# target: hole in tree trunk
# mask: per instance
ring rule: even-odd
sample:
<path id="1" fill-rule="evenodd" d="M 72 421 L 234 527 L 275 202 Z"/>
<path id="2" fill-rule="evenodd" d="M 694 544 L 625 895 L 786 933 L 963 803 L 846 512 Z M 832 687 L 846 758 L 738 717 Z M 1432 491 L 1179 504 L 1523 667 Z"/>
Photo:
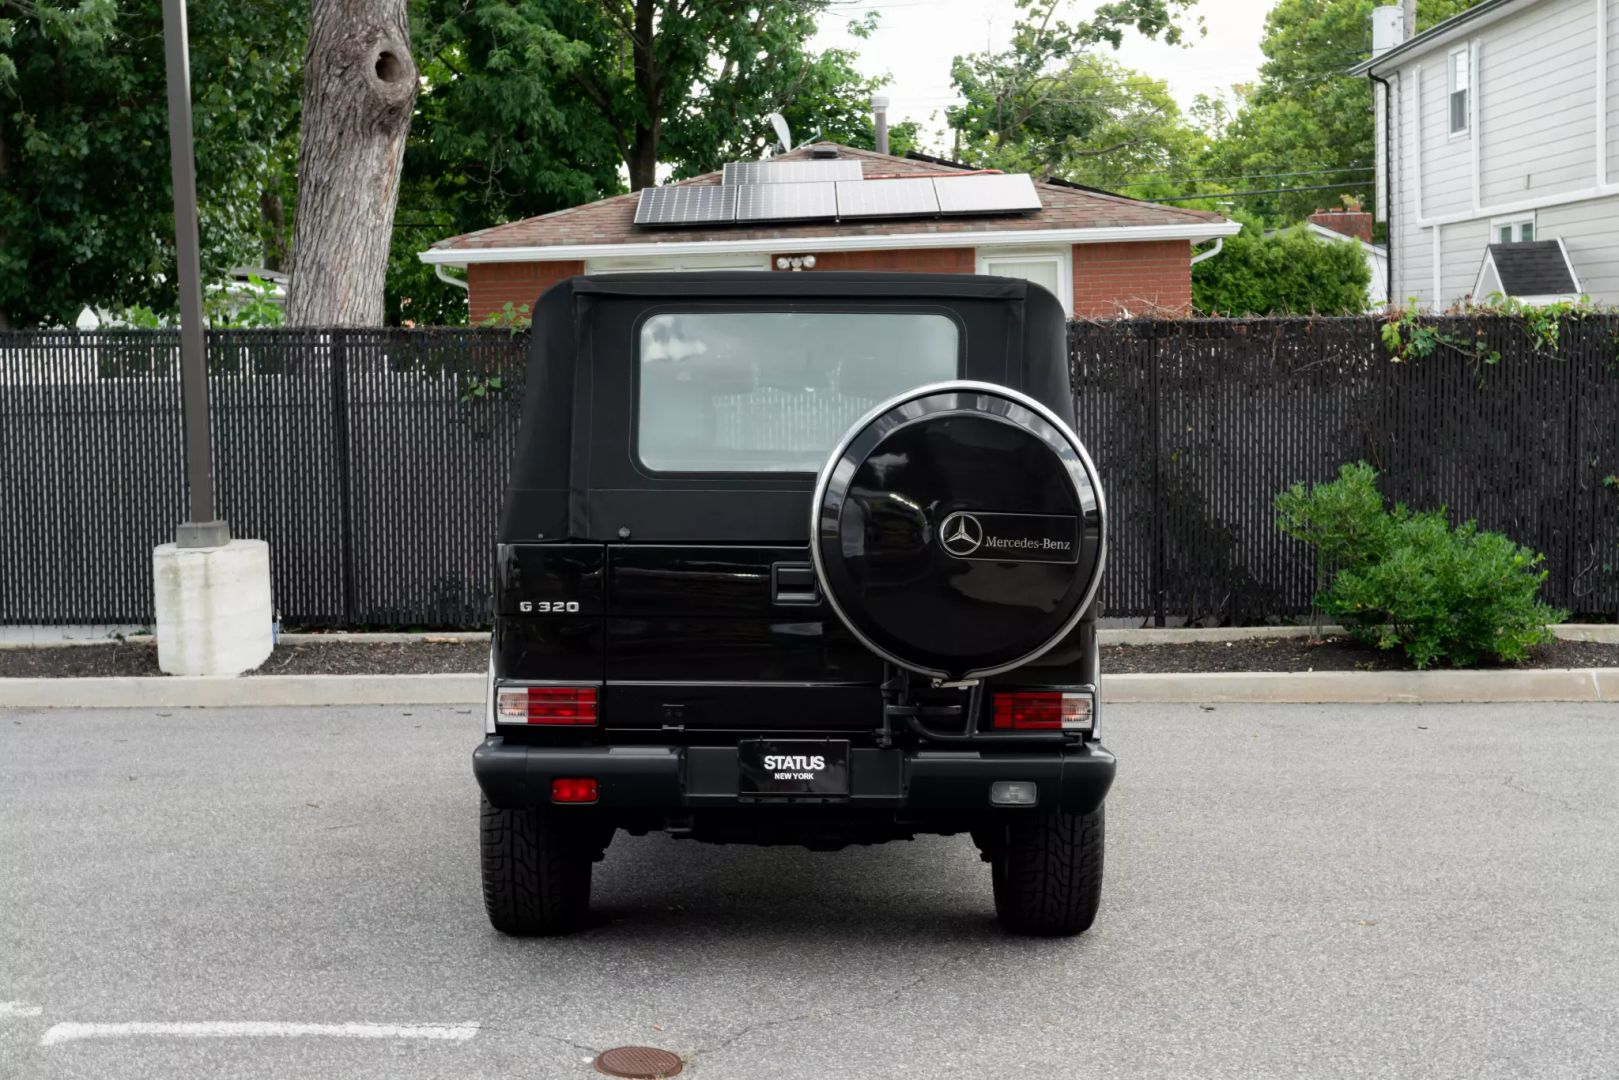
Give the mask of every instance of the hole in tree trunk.
<path id="1" fill-rule="evenodd" d="M 406 70 L 405 66 L 400 60 L 396 54 L 391 51 L 382 51 L 377 57 L 375 64 L 375 71 L 378 79 L 386 83 L 394 83 L 404 79 Z"/>

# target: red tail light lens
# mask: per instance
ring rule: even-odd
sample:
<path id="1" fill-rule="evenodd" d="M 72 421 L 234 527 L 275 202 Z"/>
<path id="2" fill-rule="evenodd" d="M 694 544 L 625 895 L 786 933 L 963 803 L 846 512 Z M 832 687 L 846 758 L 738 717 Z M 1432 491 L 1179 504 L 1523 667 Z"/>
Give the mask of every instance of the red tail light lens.
<path id="1" fill-rule="evenodd" d="M 526 687 L 502 687 L 497 695 L 497 720 L 502 723 L 568 726 L 595 725 L 598 719 L 598 693 L 596 687 L 530 686 Z"/>
<path id="2" fill-rule="evenodd" d="M 1062 725 L 1062 694 L 1058 692 L 1014 692 L 994 694 L 992 727 L 999 730 L 1060 730 Z"/>
<path id="3" fill-rule="evenodd" d="M 598 787 L 596 779 L 586 778 L 556 778 L 551 782 L 551 796 L 554 803 L 584 804 L 597 802 L 598 797 Z"/>
<path id="4" fill-rule="evenodd" d="M 1067 693 L 1059 691 L 1014 691 L 994 694 L 993 699 L 992 728 L 999 730 L 1054 730 L 1091 731 L 1094 708 L 1093 698 L 1087 693 Z"/>

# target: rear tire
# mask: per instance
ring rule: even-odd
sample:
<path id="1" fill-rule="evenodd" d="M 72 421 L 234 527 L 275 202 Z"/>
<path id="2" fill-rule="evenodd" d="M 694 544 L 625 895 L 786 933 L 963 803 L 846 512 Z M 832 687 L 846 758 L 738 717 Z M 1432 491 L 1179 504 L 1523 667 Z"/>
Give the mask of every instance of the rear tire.
<path id="1" fill-rule="evenodd" d="M 1090 815 L 1043 808 L 1015 817 L 997 838 L 996 850 L 989 852 L 996 912 L 1001 924 L 1012 933 L 1037 936 L 1070 936 L 1085 932 L 1094 922 L 1099 906 L 1103 873 L 1104 807 L 1099 807 Z"/>
<path id="2" fill-rule="evenodd" d="M 578 813 L 562 814 L 546 810 L 511 810 L 496 808 L 484 797 L 481 802 L 480 838 L 483 897 L 489 919 L 496 931 L 513 936 L 551 936 L 569 933 L 586 925 L 593 865 L 606 843 L 593 841 L 599 832 Z"/>

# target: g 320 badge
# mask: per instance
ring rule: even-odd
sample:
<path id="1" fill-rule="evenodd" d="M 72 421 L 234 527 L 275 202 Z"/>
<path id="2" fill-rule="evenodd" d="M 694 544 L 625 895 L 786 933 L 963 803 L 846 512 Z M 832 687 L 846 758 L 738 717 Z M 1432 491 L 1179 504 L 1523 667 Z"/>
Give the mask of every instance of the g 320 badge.
<path id="1" fill-rule="evenodd" d="M 579 601 L 520 601 L 519 610 L 523 613 L 578 613 L 580 609 Z"/>

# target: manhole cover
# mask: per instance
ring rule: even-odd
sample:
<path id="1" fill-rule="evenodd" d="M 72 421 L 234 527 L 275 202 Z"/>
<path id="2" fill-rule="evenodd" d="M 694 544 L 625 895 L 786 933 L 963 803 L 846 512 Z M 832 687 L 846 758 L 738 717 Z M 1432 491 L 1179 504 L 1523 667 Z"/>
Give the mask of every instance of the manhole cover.
<path id="1" fill-rule="evenodd" d="M 595 1058 L 594 1067 L 601 1073 L 630 1080 L 657 1080 L 661 1078 L 674 1076 L 682 1071 L 683 1063 L 678 1056 L 668 1051 L 651 1047 L 632 1046 L 609 1049 Z"/>

